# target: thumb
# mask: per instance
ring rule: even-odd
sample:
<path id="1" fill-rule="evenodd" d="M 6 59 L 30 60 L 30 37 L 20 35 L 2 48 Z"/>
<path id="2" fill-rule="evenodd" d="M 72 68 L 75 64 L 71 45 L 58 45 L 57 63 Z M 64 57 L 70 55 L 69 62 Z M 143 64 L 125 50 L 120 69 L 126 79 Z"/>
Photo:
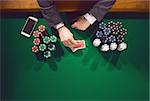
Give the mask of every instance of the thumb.
<path id="1" fill-rule="evenodd" d="M 76 22 L 70 26 L 73 28 L 77 28 L 78 27 Z"/>

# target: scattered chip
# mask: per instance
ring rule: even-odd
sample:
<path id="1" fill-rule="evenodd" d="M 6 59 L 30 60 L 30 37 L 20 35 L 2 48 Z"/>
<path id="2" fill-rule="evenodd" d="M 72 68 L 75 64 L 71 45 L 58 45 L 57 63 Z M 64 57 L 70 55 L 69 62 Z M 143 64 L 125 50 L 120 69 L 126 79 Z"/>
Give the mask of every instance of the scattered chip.
<path id="1" fill-rule="evenodd" d="M 46 45 L 44 44 L 40 44 L 39 47 L 40 52 L 41 51 L 45 51 L 46 49 Z"/>
<path id="2" fill-rule="evenodd" d="M 96 47 L 100 46 L 101 42 L 101 40 L 97 38 L 95 40 L 94 38 L 93 45 Z"/>
<path id="3" fill-rule="evenodd" d="M 103 29 L 102 30 L 106 28 L 106 24 L 103 22 L 102 21 L 99 25 L 99 29 Z"/>
<path id="4" fill-rule="evenodd" d="M 102 43 L 107 43 L 108 39 L 109 38 L 105 35 L 103 35 L 100 39 Z"/>
<path id="5" fill-rule="evenodd" d="M 52 42 L 54 43 L 57 42 L 57 37 L 54 35 L 50 36 L 51 43 Z"/>
<path id="6" fill-rule="evenodd" d="M 34 45 L 39 45 L 40 43 L 40 39 L 39 38 L 35 38 L 33 41 Z"/>
<path id="7" fill-rule="evenodd" d="M 45 30 L 45 26 L 44 25 L 40 25 L 38 28 L 38 29 L 40 32 L 44 32 Z"/>
<path id="8" fill-rule="evenodd" d="M 51 40 L 50 41 L 50 37 L 46 36 L 43 38 L 43 42 L 46 44 L 49 44 Z"/>
<path id="9" fill-rule="evenodd" d="M 105 28 L 104 30 L 103 28 L 104 35 L 108 35 L 107 36 L 111 33 L 111 29 L 109 28 Z"/>
<path id="10" fill-rule="evenodd" d="M 97 31 L 96 33 L 96 37 L 100 38 L 101 37 L 104 35 L 102 31 Z"/>
<path id="11" fill-rule="evenodd" d="M 56 50 L 56 46 L 54 44 L 50 43 L 48 46 L 48 49 L 51 51 L 55 51 Z"/>
<path id="12" fill-rule="evenodd" d="M 109 45 L 105 44 L 101 46 L 101 51 L 106 52 L 109 50 Z"/>
<path id="13" fill-rule="evenodd" d="M 44 54 L 45 59 L 46 58 L 50 58 L 51 56 L 51 52 L 49 51 L 45 51 Z"/>
<path id="14" fill-rule="evenodd" d="M 35 38 L 40 37 L 41 32 L 37 31 L 35 31 L 34 30 L 33 35 Z"/>
<path id="15" fill-rule="evenodd" d="M 111 43 L 116 42 L 116 37 L 113 35 L 111 35 L 108 37 L 108 41 Z"/>
<path id="16" fill-rule="evenodd" d="M 32 52 L 37 53 L 38 51 L 38 46 L 33 46 L 32 48 Z"/>

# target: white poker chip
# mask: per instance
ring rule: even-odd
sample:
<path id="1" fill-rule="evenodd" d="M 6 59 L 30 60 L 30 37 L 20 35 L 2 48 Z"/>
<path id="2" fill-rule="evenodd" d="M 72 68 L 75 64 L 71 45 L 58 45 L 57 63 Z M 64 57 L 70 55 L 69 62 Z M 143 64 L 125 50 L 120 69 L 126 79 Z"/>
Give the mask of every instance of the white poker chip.
<path id="1" fill-rule="evenodd" d="M 127 44 L 124 42 L 123 42 L 118 45 L 118 49 L 116 50 L 121 51 L 122 51 L 126 49 L 127 48 Z"/>
<path id="2" fill-rule="evenodd" d="M 109 45 L 105 44 L 101 46 L 101 51 L 106 52 L 109 50 Z"/>
<path id="3" fill-rule="evenodd" d="M 115 43 L 111 43 L 110 46 L 110 50 L 114 51 L 115 50 L 117 49 L 117 44 Z"/>
<path id="4" fill-rule="evenodd" d="M 101 42 L 101 40 L 97 38 L 95 40 L 94 38 L 93 45 L 96 47 L 100 46 Z"/>

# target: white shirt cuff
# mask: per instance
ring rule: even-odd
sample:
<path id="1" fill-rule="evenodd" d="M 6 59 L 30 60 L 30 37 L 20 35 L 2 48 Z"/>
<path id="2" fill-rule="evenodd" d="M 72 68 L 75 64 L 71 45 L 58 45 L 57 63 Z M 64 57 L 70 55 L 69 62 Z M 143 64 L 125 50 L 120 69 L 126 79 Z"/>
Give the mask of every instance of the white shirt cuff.
<path id="1" fill-rule="evenodd" d="M 62 22 L 58 24 L 54 27 L 57 29 L 58 29 L 64 26 L 64 23 Z"/>
<path id="2" fill-rule="evenodd" d="M 91 14 L 87 13 L 84 15 L 85 19 L 87 19 L 91 25 L 96 21 L 96 18 Z"/>

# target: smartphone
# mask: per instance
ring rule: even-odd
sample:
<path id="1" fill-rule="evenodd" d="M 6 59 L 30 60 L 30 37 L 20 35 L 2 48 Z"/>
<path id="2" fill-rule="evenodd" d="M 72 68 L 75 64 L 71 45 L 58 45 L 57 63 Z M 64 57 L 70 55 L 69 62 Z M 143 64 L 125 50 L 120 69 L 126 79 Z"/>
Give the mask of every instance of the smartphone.
<path id="1" fill-rule="evenodd" d="M 30 37 L 31 36 L 36 25 L 38 21 L 38 19 L 34 17 L 30 16 L 27 18 L 27 19 L 21 32 L 21 34 L 27 37 Z"/>

